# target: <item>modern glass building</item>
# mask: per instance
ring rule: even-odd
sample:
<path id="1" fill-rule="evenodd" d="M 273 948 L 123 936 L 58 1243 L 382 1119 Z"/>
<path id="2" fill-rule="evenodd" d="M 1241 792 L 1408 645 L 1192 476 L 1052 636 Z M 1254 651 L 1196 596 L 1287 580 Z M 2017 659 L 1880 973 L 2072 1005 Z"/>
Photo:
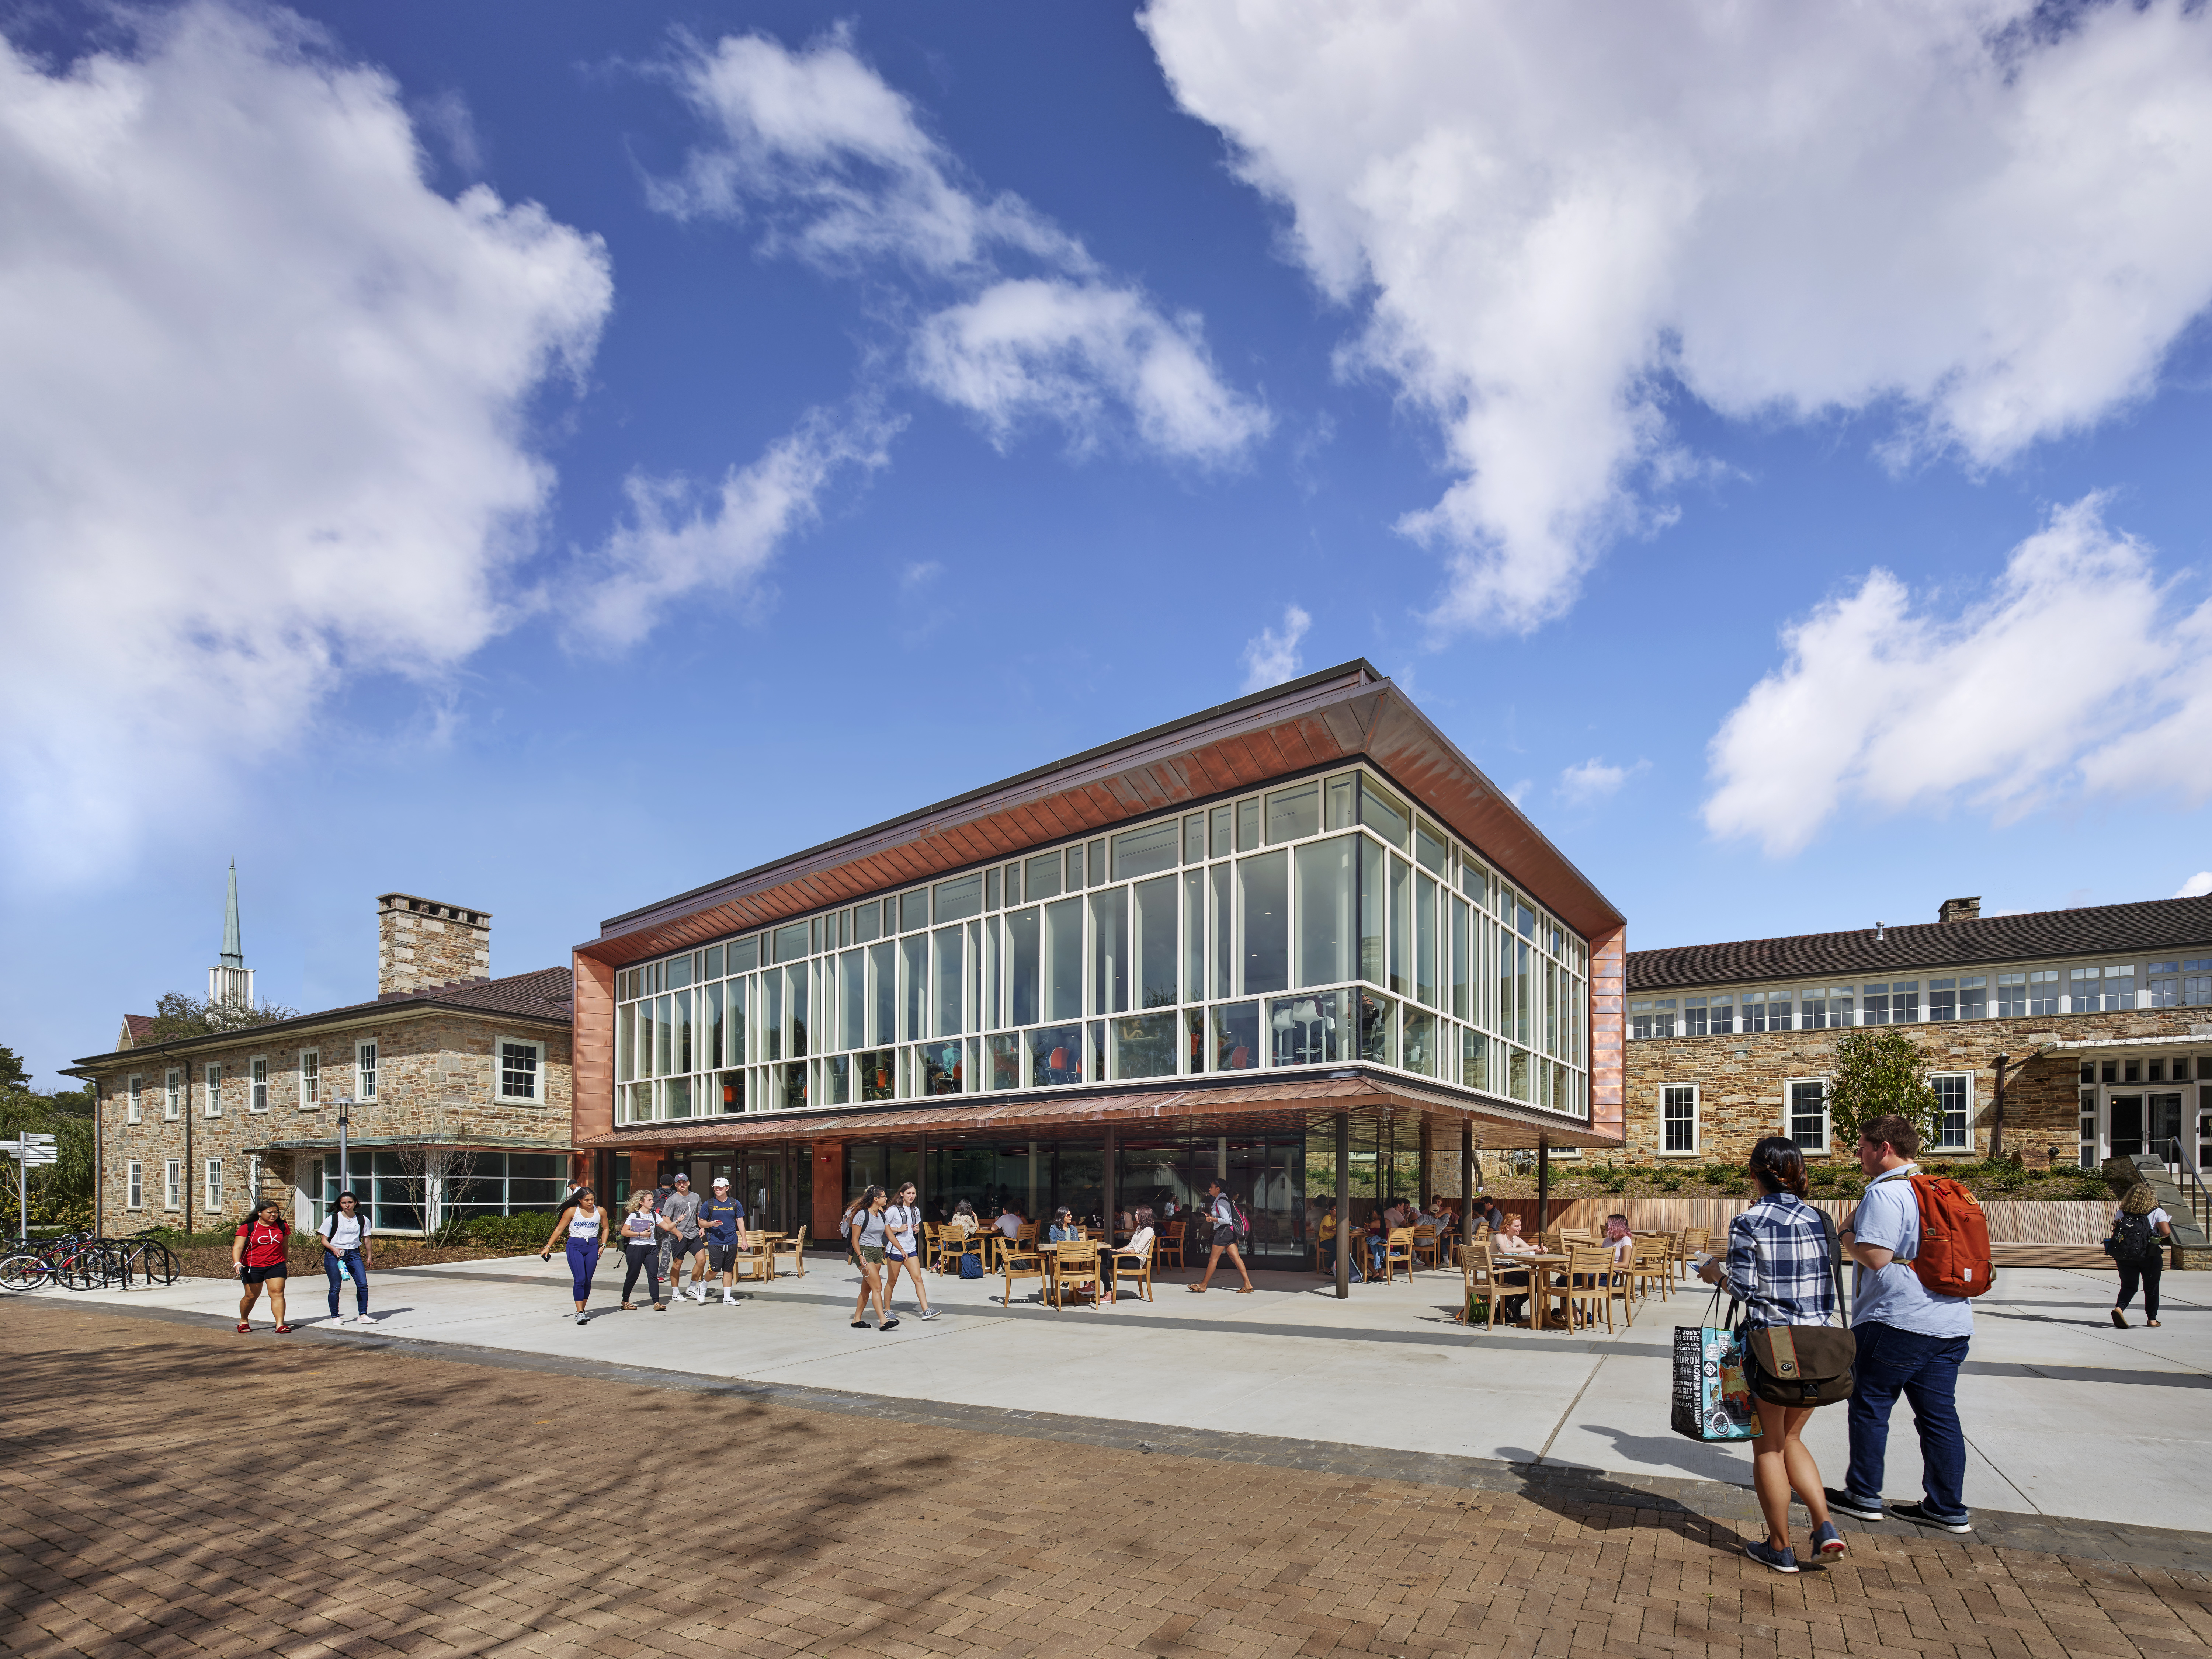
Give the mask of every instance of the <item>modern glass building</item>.
<path id="1" fill-rule="evenodd" d="M 1469 1142 L 1490 1147 L 1617 1144 L 1620 1126 L 1620 915 L 1385 678 L 1358 662 L 1174 723 L 611 921 L 577 952 L 577 1134 L 616 1191 L 684 1164 L 701 1185 L 726 1172 L 773 1225 L 831 1227 L 848 1191 L 887 1177 L 917 1179 L 931 1213 L 959 1200 L 1087 1212 L 1188 1200 L 1218 1174 L 1249 1204 L 1258 1255 L 1305 1255 L 1317 1200 L 1334 1192 L 1339 1129 L 1351 1146 L 1354 1212 L 1425 1184 Z"/>

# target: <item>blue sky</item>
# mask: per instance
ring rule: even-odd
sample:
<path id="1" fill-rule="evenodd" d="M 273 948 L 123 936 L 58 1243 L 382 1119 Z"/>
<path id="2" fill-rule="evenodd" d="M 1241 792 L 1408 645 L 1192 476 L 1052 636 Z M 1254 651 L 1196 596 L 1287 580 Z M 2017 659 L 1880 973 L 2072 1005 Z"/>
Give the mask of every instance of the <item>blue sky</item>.
<path id="1" fill-rule="evenodd" d="M 214 960 L 227 860 L 239 860 L 247 953 L 266 995 L 313 1008 L 374 993 L 374 896 L 393 888 L 491 909 L 495 973 L 557 963 L 604 916 L 1298 672 L 1363 654 L 1394 677 L 1628 913 L 1635 946 L 1929 920 L 1955 893 L 2011 910 L 2169 896 L 2212 868 L 2212 616 L 2204 575 L 2212 376 L 2212 19 L 2165 5 L 2044 11 L 1893 4 L 1812 22 L 1785 9 L 1630 8 L 1595 33 L 1482 4 L 1437 15 L 1163 0 L 1141 15 L 1106 8 L 533 8 L 526 33 L 484 8 L 37 9 L 1 22 L 0 351 L 0 608 L 12 617 L 0 751 L 8 784 L 3 1040 L 46 1076 Z"/>

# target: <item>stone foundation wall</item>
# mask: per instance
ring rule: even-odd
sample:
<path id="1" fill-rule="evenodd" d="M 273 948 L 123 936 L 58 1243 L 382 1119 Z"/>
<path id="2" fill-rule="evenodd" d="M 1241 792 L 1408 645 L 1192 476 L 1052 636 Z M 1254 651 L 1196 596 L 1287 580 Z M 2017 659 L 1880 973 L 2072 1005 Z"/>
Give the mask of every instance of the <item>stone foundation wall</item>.
<path id="1" fill-rule="evenodd" d="M 1839 1030 L 1648 1039 L 1626 1042 L 1626 1145 L 1619 1157 L 1626 1163 L 1737 1162 L 1765 1135 L 1787 1133 L 1786 1082 L 1829 1077 Z M 2063 1164 L 2077 1156 L 2078 1060 L 2053 1054 L 2022 1059 L 2061 1039 L 2169 1036 L 2186 1049 L 2193 1027 L 2205 1027 L 2207 1009 L 2177 1008 L 2012 1019 L 1990 1019 L 1899 1025 L 1923 1049 L 1930 1073 L 1964 1072 L 1972 1074 L 1970 1139 L 1976 1154 L 1986 1154 L 1995 1103 L 1994 1057 L 2008 1054 L 2005 1147 L 2033 1166 L 2049 1164 L 2049 1148 L 2058 1146 Z M 1698 1150 L 1690 1155 L 1662 1153 L 1662 1088 L 1690 1084 L 1698 1087 Z"/>

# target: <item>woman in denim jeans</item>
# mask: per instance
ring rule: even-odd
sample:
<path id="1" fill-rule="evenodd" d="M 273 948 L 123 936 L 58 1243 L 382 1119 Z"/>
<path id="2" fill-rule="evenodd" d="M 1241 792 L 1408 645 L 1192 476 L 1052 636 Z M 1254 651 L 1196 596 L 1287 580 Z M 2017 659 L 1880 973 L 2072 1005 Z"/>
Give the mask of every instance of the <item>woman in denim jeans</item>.
<path id="1" fill-rule="evenodd" d="M 366 1323 L 368 1294 L 366 1273 L 370 1264 L 370 1227 L 354 1192 L 342 1192 L 319 1231 L 325 1244 L 323 1261 L 326 1274 L 330 1318 L 340 1323 Z M 346 1278 L 350 1275 L 356 1289 L 356 1314 L 340 1320 L 339 1313 L 341 1296 Z"/>

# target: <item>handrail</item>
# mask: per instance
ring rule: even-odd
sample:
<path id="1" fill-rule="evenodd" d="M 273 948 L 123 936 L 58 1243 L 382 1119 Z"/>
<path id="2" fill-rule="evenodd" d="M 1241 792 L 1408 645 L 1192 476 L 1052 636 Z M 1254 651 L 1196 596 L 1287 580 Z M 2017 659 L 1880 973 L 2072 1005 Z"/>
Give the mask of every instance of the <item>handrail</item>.
<path id="1" fill-rule="evenodd" d="M 2168 1138 L 2148 1144 L 2172 1173 L 2191 1218 L 2201 1231 L 2212 1236 L 2212 1190 L 2208 1190 L 2188 1137 Z"/>

